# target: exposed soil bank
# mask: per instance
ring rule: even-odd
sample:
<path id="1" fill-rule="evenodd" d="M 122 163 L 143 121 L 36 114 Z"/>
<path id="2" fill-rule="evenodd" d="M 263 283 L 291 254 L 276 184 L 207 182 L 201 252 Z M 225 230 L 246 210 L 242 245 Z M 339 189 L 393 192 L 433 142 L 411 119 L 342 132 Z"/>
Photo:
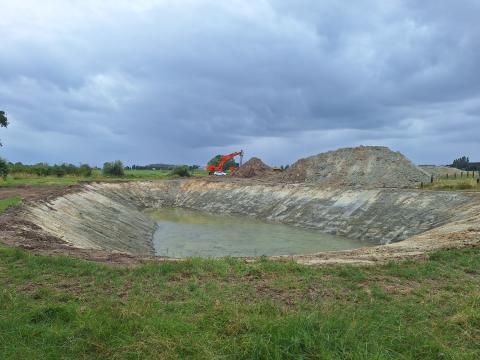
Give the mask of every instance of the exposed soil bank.
<path id="1" fill-rule="evenodd" d="M 151 240 L 156 224 L 142 213 L 141 209 L 165 206 L 175 206 L 207 211 L 214 213 L 241 214 L 302 227 L 309 227 L 351 238 L 371 241 L 380 244 L 396 243 L 391 245 L 358 250 L 319 254 L 295 258 L 306 263 L 350 262 L 365 263 L 401 257 L 422 256 L 425 251 L 450 247 L 473 246 L 480 244 L 480 194 L 470 193 L 391 189 L 331 189 L 295 184 L 270 184 L 244 180 L 215 181 L 208 179 L 194 179 L 151 182 L 111 183 L 90 184 L 79 187 L 76 192 L 63 195 L 45 202 L 28 203 L 14 213 L 7 214 L 0 223 L 0 241 L 12 244 L 26 244 L 30 248 L 35 248 L 35 238 L 42 248 L 65 249 L 73 253 L 75 248 L 95 250 L 93 258 L 102 258 L 111 251 L 144 256 L 154 255 Z M 83 255 L 90 250 L 82 250 Z"/>

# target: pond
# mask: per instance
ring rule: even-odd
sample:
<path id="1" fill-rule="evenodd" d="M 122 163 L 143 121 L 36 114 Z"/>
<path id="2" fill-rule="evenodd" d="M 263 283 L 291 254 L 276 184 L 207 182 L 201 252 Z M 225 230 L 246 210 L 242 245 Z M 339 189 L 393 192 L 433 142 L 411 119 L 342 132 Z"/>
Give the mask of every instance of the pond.
<path id="1" fill-rule="evenodd" d="M 204 212 L 179 208 L 162 208 L 160 209 L 149 209 L 145 212 L 152 218 L 156 220 L 158 226 L 153 239 L 156 255 L 180 258 L 185 257 L 213 257 L 232 256 L 237 257 L 248 256 L 299 255 L 325 251 L 346 250 L 373 245 L 369 243 L 338 236 L 323 233 L 317 230 L 301 228 L 275 223 L 269 223 L 245 216 L 217 215 Z"/>

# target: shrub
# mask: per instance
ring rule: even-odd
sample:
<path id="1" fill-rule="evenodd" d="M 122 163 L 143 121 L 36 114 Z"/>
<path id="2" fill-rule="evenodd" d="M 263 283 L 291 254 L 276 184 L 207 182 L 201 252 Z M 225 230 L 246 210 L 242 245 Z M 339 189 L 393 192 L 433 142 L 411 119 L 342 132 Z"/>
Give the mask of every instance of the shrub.
<path id="1" fill-rule="evenodd" d="M 1 158 L 0 159 L 0 177 L 1 177 L 5 180 L 9 172 L 9 169 L 7 161 Z"/>
<path id="2" fill-rule="evenodd" d="M 10 172 L 13 173 L 27 172 L 27 166 L 23 165 L 21 162 L 18 162 L 14 164 L 11 164 L 10 168 Z"/>
<path id="3" fill-rule="evenodd" d="M 188 166 L 184 165 L 180 166 L 176 166 L 172 171 L 171 174 L 174 175 L 182 177 L 190 177 L 191 175 Z"/>
<path id="4" fill-rule="evenodd" d="M 46 163 L 39 163 L 37 164 L 32 166 L 31 170 L 33 174 L 40 176 L 46 176 L 51 175 L 52 168 Z"/>
<path id="5" fill-rule="evenodd" d="M 85 164 L 81 164 L 78 170 L 79 175 L 81 176 L 88 177 L 92 176 L 92 169 L 89 165 Z"/>
<path id="6" fill-rule="evenodd" d="M 54 165 L 51 169 L 51 174 L 54 175 L 58 177 L 62 177 L 66 175 L 66 170 L 64 166 Z"/>
<path id="7" fill-rule="evenodd" d="M 111 176 L 123 176 L 124 174 L 124 168 L 123 163 L 119 160 L 112 162 L 106 162 L 103 167 L 102 172 L 104 175 Z"/>

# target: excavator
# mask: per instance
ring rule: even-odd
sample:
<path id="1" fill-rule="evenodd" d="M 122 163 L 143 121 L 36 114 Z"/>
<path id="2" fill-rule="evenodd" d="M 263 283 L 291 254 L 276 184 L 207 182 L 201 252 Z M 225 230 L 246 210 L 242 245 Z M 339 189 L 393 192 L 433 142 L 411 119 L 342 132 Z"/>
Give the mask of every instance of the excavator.
<path id="1" fill-rule="evenodd" d="M 207 170 L 209 175 L 215 175 L 219 176 L 226 175 L 226 174 L 223 170 L 224 163 L 231 159 L 237 156 L 240 156 L 240 166 L 242 166 L 243 157 L 244 153 L 242 149 L 241 151 L 232 153 L 228 155 L 223 156 L 217 166 L 213 165 L 207 165 Z M 236 167 L 230 167 L 228 171 L 232 172 L 236 170 Z"/>

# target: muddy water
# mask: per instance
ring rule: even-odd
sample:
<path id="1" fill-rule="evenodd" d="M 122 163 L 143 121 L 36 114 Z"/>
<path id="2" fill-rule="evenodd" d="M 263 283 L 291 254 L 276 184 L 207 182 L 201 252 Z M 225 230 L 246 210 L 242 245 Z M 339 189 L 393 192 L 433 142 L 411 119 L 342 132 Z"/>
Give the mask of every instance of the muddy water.
<path id="1" fill-rule="evenodd" d="M 367 243 L 327 234 L 314 230 L 298 228 L 281 224 L 268 223 L 242 216 L 223 216 L 178 208 L 148 209 L 147 214 L 157 221 L 158 228 L 154 235 L 154 247 L 157 256 L 182 257 L 198 256 L 203 257 L 236 256 L 287 255 L 307 254 L 323 251 L 346 250 L 371 245 Z"/>

